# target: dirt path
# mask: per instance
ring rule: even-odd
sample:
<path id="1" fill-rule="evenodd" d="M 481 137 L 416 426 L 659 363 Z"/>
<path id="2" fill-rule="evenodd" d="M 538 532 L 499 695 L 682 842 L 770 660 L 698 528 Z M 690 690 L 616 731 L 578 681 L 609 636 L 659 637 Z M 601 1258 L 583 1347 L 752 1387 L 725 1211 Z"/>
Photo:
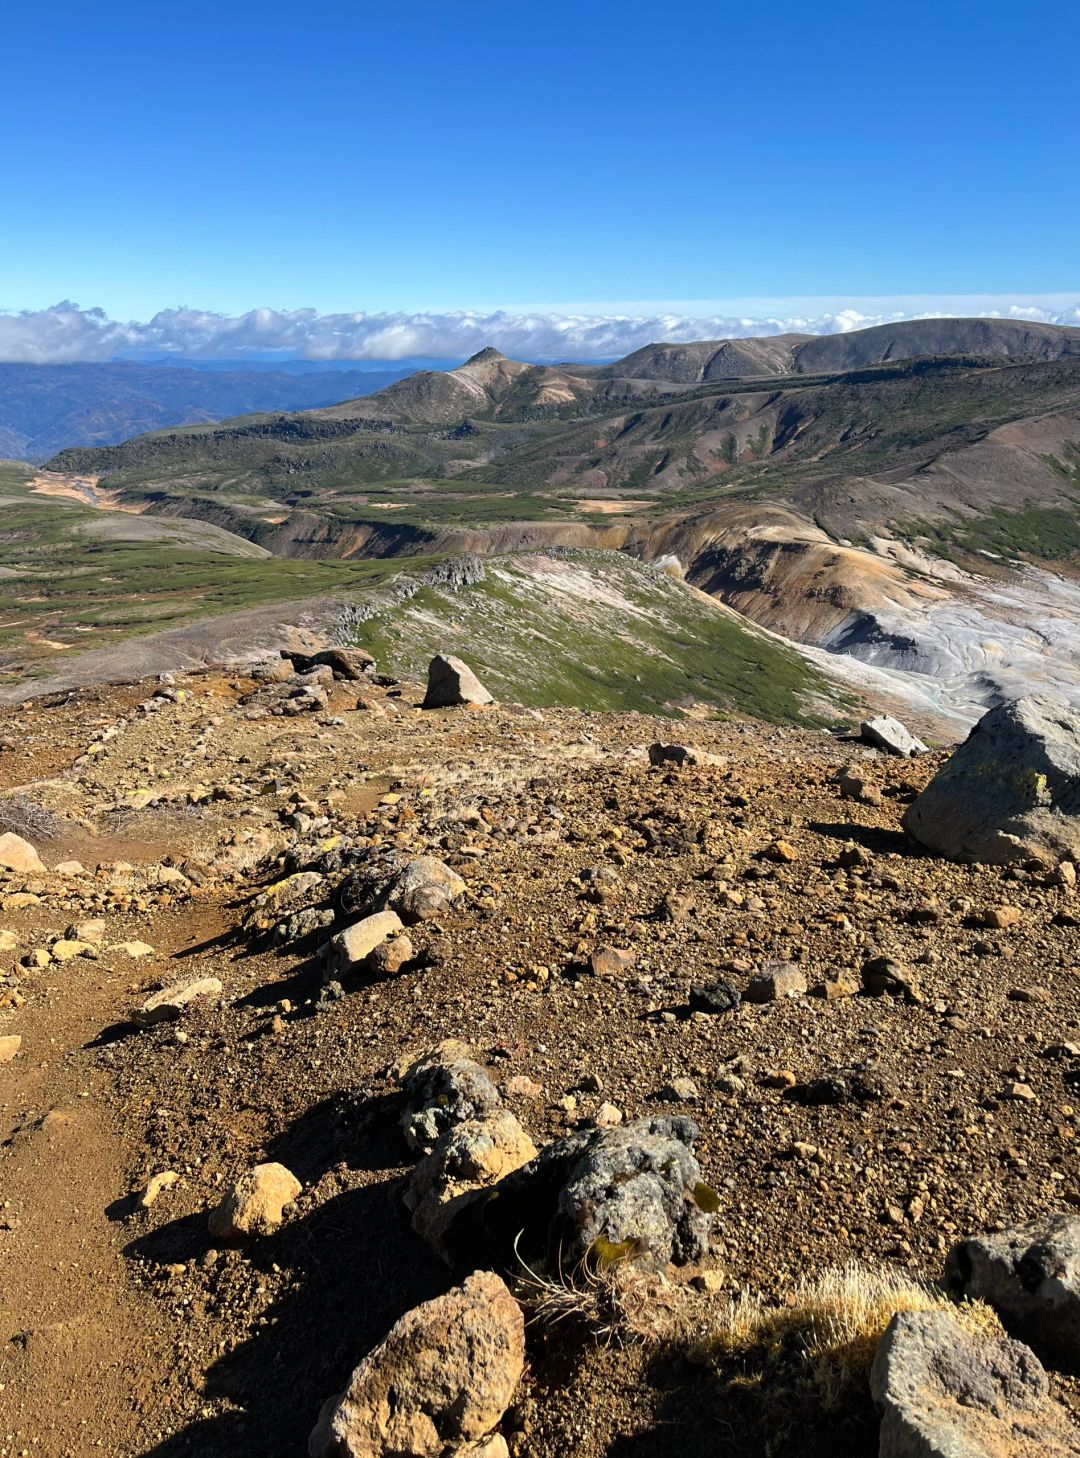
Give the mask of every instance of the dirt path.
<path id="1" fill-rule="evenodd" d="M 125 1010 L 130 972 L 107 970 L 103 962 L 82 962 L 77 973 L 57 967 L 56 985 L 44 1002 L 29 1004 L 20 1023 L 25 1053 L 0 1070 L 0 1194 L 0 1413 L 0 1454 L 39 1453 L 66 1458 L 92 1451 L 125 1456 L 142 1450 L 143 1417 L 153 1390 L 153 1372 L 166 1360 L 168 1337 L 158 1309 L 129 1281 L 124 1268 L 122 1228 L 109 1217 L 125 1194 L 121 1131 L 107 1097 L 109 1082 L 88 1045 Z"/>

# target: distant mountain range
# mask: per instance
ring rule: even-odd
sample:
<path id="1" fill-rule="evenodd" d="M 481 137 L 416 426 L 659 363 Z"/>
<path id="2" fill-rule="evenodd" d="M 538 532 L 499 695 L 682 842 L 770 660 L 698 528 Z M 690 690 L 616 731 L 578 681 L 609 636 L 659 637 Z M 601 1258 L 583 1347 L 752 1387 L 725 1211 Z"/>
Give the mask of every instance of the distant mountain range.
<path id="1" fill-rule="evenodd" d="M 192 365 L 160 366 L 129 362 L 46 365 L 0 363 L 0 457 L 38 462 L 69 446 L 101 446 L 164 427 L 217 420 L 238 414 L 306 410 L 379 390 L 409 373 L 408 368 L 374 371 L 309 367 L 301 372 L 258 364 L 251 368 L 209 369 Z"/>
<path id="2" fill-rule="evenodd" d="M 413 556 L 594 546 L 680 567 L 690 581 L 765 627 L 803 643 L 841 651 L 875 667 L 948 681 L 950 702 L 965 714 L 1024 683 L 1049 681 L 1080 692 L 1080 328 L 958 318 L 901 322 L 844 335 L 650 345 L 611 365 L 533 365 L 485 348 L 455 370 L 417 372 L 375 393 L 301 413 L 265 414 L 149 434 L 106 449 L 65 451 L 47 463 L 108 503 L 153 515 L 199 519 L 288 559 Z"/>

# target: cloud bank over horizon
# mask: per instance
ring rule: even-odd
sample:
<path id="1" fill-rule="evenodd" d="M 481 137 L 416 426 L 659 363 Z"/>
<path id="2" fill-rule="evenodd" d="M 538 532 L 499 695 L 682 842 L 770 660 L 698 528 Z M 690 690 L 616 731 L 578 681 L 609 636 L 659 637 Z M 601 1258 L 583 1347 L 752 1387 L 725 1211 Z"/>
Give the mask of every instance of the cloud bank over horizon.
<path id="1" fill-rule="evenodd" d="M 873 313 L 847 306 L 814 315 L 794 312 L 789 316 L 691 316 L 677 312 L 642 315 L 488 311 L 319 313 L 311 309 L 280 311 L 264 308 L 233 316 L 183 307 L 162 310 L 147 321 L 115 321 L 99 308 L 84 309 L 68 300 L 42 310 L 0 311 L 0 362 L 34 364 L 101 362 L 119 358 L 264 360 L 275 355 L 321 362 L 394 361 L 422 358 L 458 361 L 489 345 L 510 356 L 535 361 L 615 359 L 650 343 L 762 336 L 784 333 L 835 334 L 907 319 L 967 315 L 1080 326 L 1080 301 L 1064 309 L 1003 298 L 973 308 L 933 307 Z"/>

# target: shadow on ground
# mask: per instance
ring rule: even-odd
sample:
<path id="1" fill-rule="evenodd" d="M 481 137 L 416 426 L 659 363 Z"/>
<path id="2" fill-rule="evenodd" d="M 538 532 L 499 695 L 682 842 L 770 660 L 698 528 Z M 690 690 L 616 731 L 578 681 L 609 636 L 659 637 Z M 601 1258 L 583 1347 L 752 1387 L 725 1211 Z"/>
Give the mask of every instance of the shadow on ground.
<path id="1" fill-rule="evenodd" d="M 207 1407 L 224 1398 L 231 1410 L 192 1422 L 144 1453 L 145 1458 L 300 1458 L 324 1400 L 343 1389 L 358 1362 L 406 1311 L 448 1289 L 454 1278 L 413 1233 L 400 1207 L 402 1144 L 393 1100 L 374 1100 L 355 1114 L 358 1125 L 350 1123 L 349 1112 L 328 1103 L 311 1110 L 267 1149 L 266 1159 L 284 1161 L 306 1183 L 317 1180 L 342 1160 L 342 1146 L 361 1131 L 349 1157 L 353 1180 L 362 1169 L 374 1172 L 375 1181 L 334 1194 L 274 1234 L 220 1254 L 207 1279 L 212 1312 L 218 1263 L 227 1274 L 220 1288 L 225 1293 L 278 1268 L 293 1278 L 243 1340 L 211 1364 L 201 1388 Z M 203 1260 L 212 1245 L 204 1213 L 176 1220 L 132 1241 L 124 1253 L 158 1267 Z M 223 1334 L 244 1330 L 226 1317 Z"/>

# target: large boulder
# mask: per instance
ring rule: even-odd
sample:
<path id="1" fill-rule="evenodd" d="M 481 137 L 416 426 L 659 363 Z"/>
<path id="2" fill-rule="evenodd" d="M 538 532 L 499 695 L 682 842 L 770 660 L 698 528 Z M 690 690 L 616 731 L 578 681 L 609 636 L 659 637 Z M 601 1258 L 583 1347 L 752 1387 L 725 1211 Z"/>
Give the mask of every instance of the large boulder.
<path id="1" fill-rule="evenodd" d="M 34 846 L 28 841 L 12 832 L 7 832 L 0 836 L 0 870 L 7 870 L 18 873 L 37 874 L 45 872 L 46 868 Z"/>
<path id="2" fill-rule="evenodd" d="M 1034 858 L 1053 861 L 1080 855 L 1080 711 L 1053 695 L 1038 693 L 999 706 L 985 715 L 904 815 L 904 828 L 920 843 L 939 854 L 962 861 L 1002 864 Z"/>
<path id="3" fill-rule="evenodd" d="M 1080 1216 L 1054 1212 L 1020 1227 L 962 1241 L 952 1248 L 946 1262 L 946 1280 L 957 1294 L 978 1298 L 993 1307 L 1007 1325 L 1042 1350 L 1052 1351 L 1072 1361 L 1080 1360 Z"/>
<path id="4" fill-rule="evenodd" d="M 1019 1342 L 991 1334 L 976 1337 L 945 1310 L 901 1312 L 892 1319 L 879 1345 L 871 1373 L 871 1392 L 882 1413 L 879 1458 L 1065 1458 L 1080 1455 L 1080 1437 L 1062 1406 L 1050 1397 L 1047 1375 L 1032 1351 Z"/>
<path id="5" fill-rule="evenodd" d="M 487 691 L 470 668 L 459 658 L 449 655 L 438 655 L 430 661 L 426 694 L 422 707 L 428 709 L 490 704 L 494 702 L 493 696 Z"/>
<path id="6" fill-rule="evenodd" d="M 422 921 L 433 920 L 446 913 L 465 892 L 466 884 L 462 877 L 435 856 L 421 856 L 410 861 L 397 873 L 386 889 L 383 899 L 386 907 L 397 913 L 406 924 L 412 925 Z"/>
<path id="7" fill-rule="evenodd" d="M 451 1227 L 465 1205 L 481 1191 L 537 1157 L 537 1149 L 515 1115 L 503 1106 L 481 1120 L 470 1120 L 452 1127 L 441 1137 L 433 1152 L 418 1163 L 403 1197 L 412 1217 L 412 1226 L 441 1258 L 452 1264 L 453 1258 L 443 1241 L 444 1233 Z"/>
<path id="8" fill-rule="evenodd" d="M 476 1061 L 471 1048 L 457 1040 L 447 1040 L 406 1068 L 401 1079 L 405 1103 L 401 1121 L 406 1140 L 411 1148 L 428 1155 L 447 1131 L 469 1121 L 483 1120 L 501 1105 L 501 1095 L 485 1069 Z"/>
<path id="9" fill-rule="evenodd" d="M 502 1280 L 489 1271 L 470 1274 L 463 1284 L 407 1313 L 354 1371 L 345 1393 L 327 1402 L 308 1444 L 310 1458 L 443 1458 L 485 1438 L 503 1417 L 523 1371 L 525 1354 L 523 1313 Z M 486 1450 L 493 1456 L 500 1451 L 497 1445 Z"/>
<path id="10" fill-rule="evenodd" d="M 861 738 L 866 742 L 890 754 L 902 757 L 913 757 L 927 752 L 928 746 L 908 730 L 905 725 L 891 716 L 883 715 L 862 723 L 860 727 Z"/>
<path id="11" fill-rule="evenodd" d="M 703 1181 L 693 1150 L 698 1128 L 688 1117 L 643 1118 L 620 1126 L 578 1131 L 552 1143 L 534 1159 L 460 1207 L 440 1232 L 443 1256 L 465 1269 L 487 1260 L 513 1271 L 523 1259 L 532 1269 L 572 1271 L 583 1260 L 602 1266 L 625 1261 L 644 1271 L 660 1271 L 669 1263 L 688 1264 L 705 1256 L 719 1198 Z"/>

